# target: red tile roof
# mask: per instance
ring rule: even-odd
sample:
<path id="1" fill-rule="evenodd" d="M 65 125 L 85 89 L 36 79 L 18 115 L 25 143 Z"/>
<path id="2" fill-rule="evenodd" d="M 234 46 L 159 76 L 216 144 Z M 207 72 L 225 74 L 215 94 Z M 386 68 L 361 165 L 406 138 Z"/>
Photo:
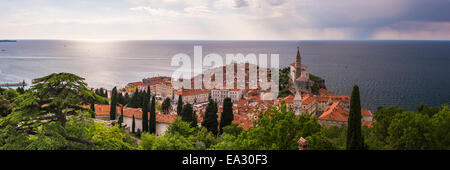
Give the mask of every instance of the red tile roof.
<path id="1" fill-rule="evenodd" d="M 348 122 L 349 113 L 343 109 L 342 104 L 343 103 L 338 102 L 334 102 L 327 111 L 324 112 L 318 119 L 318 120 L 333 121 L 344 122 Z M 373 122 L 371 121 L 363 121 L 362 119 L 361 123 L 364 127 L 365 126 L 371 127 Z M 362 110 L 362 116 L 370 114 L 371 116 L 371 112 L 368 110 Z"/>
<path id="2" fill-rule="evenodd" d="M 318 102 L 325 102 L 330 100 L 330 97 L 322 96 L 318 96 L 320 97 L 317 97 Z"/>
<path id="3" fill-rule="evenodd" d="M 346 111 L 342 108 L 342 104 L 338 102 L 334 102 L 329 108 L 328 110 L 323 113 L 322 114 L 318 119 L 321 120 L 332 121 L 347 122 L 348 120 L 348 112 Z"/>
<path id="4" fill-rule="evenodd" d="M 361 113 L 361 115 L 364 116 L 372 116 L 372 112 L 369 110 L 363 110 L 362 108 Z"/>
<path id="5" fill-rule="evenodd" d="M 210 92 L 200 89 L 186 89 L 181 92 L 178 92 L 177 95 L 186 96 L 192 95 L 203 94 L 208 93 Z"/>
<path id="6" fill-rule="evenodd" d="M 321 88 L 318 90 L 319 94 L 323 95 L 327 95 L 331 93 L 331 92 L 326 89 L 322 88 Z"/>
<path id="7" fill-rule="evenodd" d="M 126 107 L 125 109 L 124 107 L 124 117 L 127 117 L 132 118 L 133 114 L 134 115 L 136 119 L 142 119 L 142 109 L 140 108 L 130 108 Z M 171 114 L 162 114 L 158 111 L 156 111 L 156 122 L 161 123 L 170 123 L 175 119 L 177 115 Z M 95 105 L 96 113 L 96 115 L 109 115 L 110 109 L 110 105 Z M 121 108 L 119 107 L 117 107 L 117 115 L 121 115 Z M 82 107 L 89 108 L 89 106 L 88 106 L 84 106 Z"/>
<path id="8" fill-rule="evenodd" d="M 308 96 L 302 99 L 302 105 L 307 105 L 314 101 L 315 99 L 315 97 L 309 96 Z"/>
<path id="9" fill-rule="evenodd" d="M 372 127 L 373 121 L 361 121 L 361 125 L 369 127 Z"/>

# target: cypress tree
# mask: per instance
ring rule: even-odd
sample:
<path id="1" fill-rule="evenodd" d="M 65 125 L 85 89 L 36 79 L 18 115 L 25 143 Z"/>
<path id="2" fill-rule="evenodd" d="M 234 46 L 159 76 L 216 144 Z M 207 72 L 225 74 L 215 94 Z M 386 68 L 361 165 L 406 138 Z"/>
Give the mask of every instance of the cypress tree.
<path id="1" fill-rule="evenodd" d="M 91 102 L 90 105 L 91 113 L 91 117 L 94 118 L 95 118 L 96 114 L 95 109 L 95 102 Z"/>
<path id="2" fill-rule="evenodd" d="M 116 87 L 114 87 L 111 94 L 111 98 L 110 113 L 110 120 L 114 120 L 116 119 L 117 107 L 116 109 L 117 105 L 117 91 Z"/>
<path id="3" fill-rule="evenodd" d="M 182 113 L 183 105 L 182 97 L 180 94 L 178 98 L 177 109 L 177 113 L 180 117 Z"/>
<path id="4" fill-rule="evenodd" d="M 363 138 L 361 132 L 361 110 L 360 99 L 359 86 L 355 85 L 352 92 L 350 104 L 350 110 L 348 120 L 347 140 L 346 147 L 349 150 L 359 150 L 364 149 L 364 145 Z"/>
<path id="5" fill-rule="evenodd" d="M 117 99 L 119 104 L 124 105 L 125 105 L 124 101 L 124 97 L 123 97 L 122 93 L 118 93 Z"/>
<path id="6" fill-rule="evenodd" d="M 137 108 L 139 108 L 139 104 L 138 103 L 139 99 L 137 98 L 141 97 L 139 95 L 139 91 L 136 87 L 136 90 L 130 100 L 130 107 Z"/>
<path id="7" fill-rule="evenodd" d="M 205 115 L 204 120 L 203 118 L 202 126 L 206 127 L 208 130 L 209 131 L 216 135 L 218 131 L 218 124 L 217 117 L 218 119 L 217 112 L 217 103 L 210 99 L 208 104 L 206 108 Z"/>
<path id="8" fill-rule="evenodd" d="M 122 126 L 123 121 L 123 117 L 124 113 L 123 111 L 124 105 L 121 105 L 121 114 L 119 118 L 118 124 L 120 125 L 118 126 Z"/>
<path id="9" fill-rule="evenodd" d="M 135 117 L 133 113 L 132 122 L 132 133 L 135 133 Z"/>
<path id="10" fill-rule="evenodd" d="M 127 92 L 124 97 L 124 103 L 125 105 L 129 105 L 129 102 L 130 98 L 128 92 Z"/>
<path id="11" fill-rule="evenodd" d="M 192 105 L 188 103 L 188 104 L 185 105 L 182 110 L 181 116 L 182 120 L 186 122 L 190 122 L 191 123 L 191 127 L 193 127 L 197 126 L 194 121 L 194 115 L 195 113 L 193 111 Z"/>
<path id="12" fill-rule="evenodd" d="M 149 103 L 147 99 L 148 99 L 148 98 L 144 92 L 144 96 L 143 98 L 144 102 L 141 104 L 143 105 L 142 110 L 142 131 L 148 132 L 149 128 L 148 130 L 148 103 Z"/>
<path id="13" fill-rule="evenodd" d="M 167 114 L 169 111 L 171 107 L 171 101 L 169 97 L 167 97 L 162 104 L 162 109 L 163 113 Z"/>
<path id="14" fill-rule="evenodd" d="M 198 123 L 196 111 L 193 111 L 192 118 L 191 127 L 197 127 L 198 125 L 197 126 Z"/>
<path id="15" fill-rule="evenodd" d="M 232 122 L 234 118 L 232 107 L 232 103 L 231 98 L 228 97 L 224 99 L 223 106 L 223 111 L 221 115 L 220 126 L 220 130 L 221 134 L 222 132 L 223 127 L 230 125 L 231 125 Z"/>
<path id="16" fill-rule="evenodd" d="M 143 104 L 147 101 L 145 101 L 147 97 L 146 98 L 146 94 L 143 90 L 142 92 L 138 91 L 137 91 L 136 95 L 139 97 L 137 97 L 138 101 L 137 102 L 138 106 L 136 107 L 143 108 L 144 106 Z M 149 102 L 148 100 L 147 103 Z"/>
<path id="17" fill-rule="evenodd" d="M 155 135 L 156 131 L 156 115 L 155 96 L 154 97 L 153 95 L 152 100 L 150 108 L 150 112 L 149 129 L 149 133 L 154 133 Z"/>

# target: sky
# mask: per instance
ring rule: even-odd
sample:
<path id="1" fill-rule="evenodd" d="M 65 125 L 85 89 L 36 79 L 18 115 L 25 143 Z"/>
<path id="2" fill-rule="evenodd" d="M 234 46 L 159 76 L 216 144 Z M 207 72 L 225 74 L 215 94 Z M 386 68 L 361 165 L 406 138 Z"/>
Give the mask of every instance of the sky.
<path id="1" fill-rule="evenodd" d="M 450 0 L 292 0 L 0 0 L 0 39 L 91 39 L 102 40 L 106 39 L 135 40 L 450 40 Z"/>

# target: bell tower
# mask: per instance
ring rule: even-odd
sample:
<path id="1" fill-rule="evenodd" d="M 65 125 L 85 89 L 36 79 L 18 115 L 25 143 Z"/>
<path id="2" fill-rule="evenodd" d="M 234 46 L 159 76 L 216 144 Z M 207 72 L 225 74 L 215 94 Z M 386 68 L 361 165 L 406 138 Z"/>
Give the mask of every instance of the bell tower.
<path id="1" fill-rule="evenodd" d="M 301 93 L 298 89 L 297 91 L 294 98 L 294 107 L 295 115 L 297 116 L 301 114 L 302 106 L 302 100 Z"/>
<path id="2" fill-rule="evenodd" d="M 295 79 L 299 79 L 297 78 L 301 77 L 301 58 L 299 50 L 299 47 L 297 47 L 298 51 L 297 49 L 296 64 L 296 68 Z"/>

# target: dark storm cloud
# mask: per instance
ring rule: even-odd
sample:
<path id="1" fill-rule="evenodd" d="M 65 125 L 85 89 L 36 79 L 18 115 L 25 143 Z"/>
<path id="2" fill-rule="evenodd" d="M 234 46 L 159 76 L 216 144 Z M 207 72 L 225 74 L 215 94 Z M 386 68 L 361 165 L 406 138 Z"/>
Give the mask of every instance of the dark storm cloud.
<path id="1" fill-rule="evenodd" d="M 320 28 L 353 28 L 355 38 L 360 39 L 370 38 L 373 32 L 379 28 L 397 24 L 396 27 L 402 27 L 396 23 L 409 22 L 450 22 L 450 0 L 433 0 L 429 1 L 423 0 L 379 0 L 370 2 L 366 1 L 349 0 L 345 1 L 322 0 L 318 1 L 314 1 L 310 4 L 297 8 L 297 13 L 300 15 L 307 16 L 310 20 L 313 27 Z"/>
<path id="2" fill-rule="evenodd" d="M 235 8 L 239 8 L 246 7 L 248 6 L 248 2 L 245 0 L 234 0 L 234 4 L 235 2 L 234 6 Z"/>
<path id="3" fill-rule="evenodd" d="M 414 0 L 412 3 L 411 8 L 407 14 L 407 15 L 403 16 L 403 19 L 413 20 L 418 21 L 450 21 L 450 0 L 433 0 L 429 1 L 419 0 Z"/>
<path id="4" fill-rule="evenodd" d="M 268 3 L 273 6 L 278 6 L 284 3 L 286 1 L 284 0 L 267 0 Z"/>

